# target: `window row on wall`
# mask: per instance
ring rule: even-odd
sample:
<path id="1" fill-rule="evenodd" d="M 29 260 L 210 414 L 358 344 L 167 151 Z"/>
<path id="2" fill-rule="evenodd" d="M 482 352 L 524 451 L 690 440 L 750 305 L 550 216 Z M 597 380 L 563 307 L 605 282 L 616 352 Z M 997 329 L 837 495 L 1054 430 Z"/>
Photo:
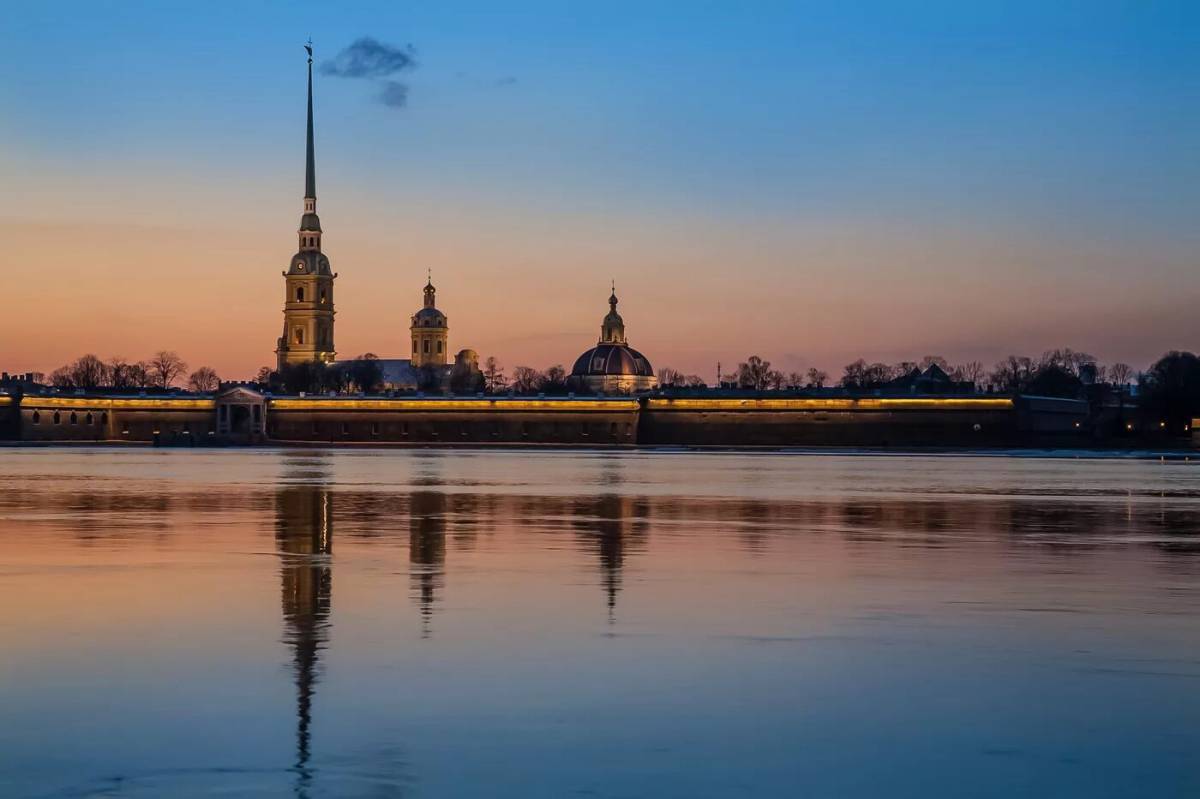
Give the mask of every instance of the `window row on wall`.
<path id="1" fill-rule="evenodd" d="M 312 421 L 310 430 L 313 437 L 325 437 L 330 435 L 379 437 L 385 432 L 406 437 L 412 435 L 420 437 L 428 436 L 437 437 L 442 436 L 481 439 L 501 437 L 506 431 L 506 426 L 496 422 L 452 422 L 424 424 L 401 422 L 384 426 L 381 422 L 359 423 L 344 422 L 336 423 Z M 519 433 L 522 438 L 532 435 L 543 437 L 560 438 L 577 435 L 583 438 L 595 436 L 616 438 L 622 435 L 629 437 L 634 433 L 632 423 L 602 422 L 563 423 L 557 422 L 542 424 L 522 422 L 519 427 Z"/>
<path id="2" fill-rule="evenodd" d="M 94 416 L 92 412 L 87 412 L 82 415 L 76 412 L 71 412 L 66 418 L 67 423 L 74 425 L 84 424 L 89 426 L 97 423 L 101 426 L 107 425 L 107 412 L 101 412 L 98 416 Z M 50 420 L 52 424 L 59 425 L 63 423 L 64 417 L 60 411 L 54 411 Z M 42 421 L 42 413 L 36 410 L 31 413 L 31 422 L 35 425 L 40 425 Z"/>

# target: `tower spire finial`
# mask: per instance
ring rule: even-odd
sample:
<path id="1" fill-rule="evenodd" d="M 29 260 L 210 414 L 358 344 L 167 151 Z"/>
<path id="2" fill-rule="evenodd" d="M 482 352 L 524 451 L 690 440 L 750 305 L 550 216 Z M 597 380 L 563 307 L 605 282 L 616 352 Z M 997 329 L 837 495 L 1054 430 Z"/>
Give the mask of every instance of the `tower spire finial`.
<path id="1" fill-rule="evenodd" d="M 312 43 L 310 39 L 304 46 L 308 56 L 307 120 L 306 157 L 306 171 L 305 198 L 315 200 L 316 195 L 315 184 L 315 166 L 313 120 L 312 69 Z"/>

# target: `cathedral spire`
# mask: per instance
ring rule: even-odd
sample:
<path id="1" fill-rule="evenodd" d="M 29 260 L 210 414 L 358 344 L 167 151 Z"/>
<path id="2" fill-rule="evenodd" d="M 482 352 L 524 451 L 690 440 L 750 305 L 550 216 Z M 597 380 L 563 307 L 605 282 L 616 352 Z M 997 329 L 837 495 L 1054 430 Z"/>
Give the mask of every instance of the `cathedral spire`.
<path id="1" fill-rule="evenodd" d="M 313 117 L 312 70 L 312 44 L 311 39 L 304 45 L 308 55 L 307 118 L 306 161 L 306 179 L 305 188 L 306 212 L 313 212 L 309 208 L 307 200 L 312 200 L 315 207 L 316 190 L 315 185 L 315 167 Z"/>

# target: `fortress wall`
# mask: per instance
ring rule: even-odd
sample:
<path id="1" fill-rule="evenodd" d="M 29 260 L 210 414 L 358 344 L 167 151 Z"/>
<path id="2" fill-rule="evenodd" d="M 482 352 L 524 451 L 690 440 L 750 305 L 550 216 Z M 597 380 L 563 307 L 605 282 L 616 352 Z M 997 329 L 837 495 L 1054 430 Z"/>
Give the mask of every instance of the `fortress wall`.
<path id="1" fill-rule="evenodd" d="M 215 420 L 213 400 L 201 398 L 152 398 L 52 397 L 24 396 L 20 404 L 20 439 L 27 441 L 133 441 L 183 445 L 206 442 Z"/>
<path id="2" fill-rule="evenodd" d="M 991 398 L 969 399 L 760 399 L 677 400 L 648 398 L 640 420 L 639 443 L 657 445 L 840 446 L 1002 446 L 1017 443 L 1019 424 L 1012 400 Z"/>
<path id="3" fill-rule="evenodd" d="M 19 399 L 9 395 L 0 395 L 0 440 L 18 440 L 20 436 Z"/>
<path id="4" fill-rule="evenodd" d="M 512 399 L 488 399 L 273 399 L 267 415 L 268 439 L 290 442 L 420 444 L 558 444 L 582 446 L 629 446 L 637 442 L 638 400 Z"/>
<path id="5" fill-rule="evenodd" d="M 911 446 L 982 447 L 1034 445 L 1072 446 L 1087 432 L 1076 425 L 1086 420 L 1087 403 L 1043 398 L 709 398 L 344 398 L 267 398 L 267 439 L 283 442 L 434 445 L 523 444 L 589 446 L 673 445 L 690 446 Z M 31 441 L 127 441 L 179 445 L 209 444 L 215 440 L 216 400 L 200 397 L 101 397 L 32 395 L 19 399 L 0 396 L 0 437 Z"/>

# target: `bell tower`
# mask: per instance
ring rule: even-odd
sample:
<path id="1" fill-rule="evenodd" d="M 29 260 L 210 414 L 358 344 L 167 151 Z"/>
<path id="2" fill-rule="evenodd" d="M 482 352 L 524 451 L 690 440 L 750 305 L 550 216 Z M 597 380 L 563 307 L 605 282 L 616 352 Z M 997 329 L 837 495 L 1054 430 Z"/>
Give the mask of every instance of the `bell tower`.
<path id="1" fill-rule="evenodd" d="M 299 247 L 283 275 L 285 279 L 285 296 L 283 333 L 277 342 L 277 368 L 281 370 L 286 366 L 311 361 L 330 363 L 335 360 L 333 284 L 337 274 L 331 271 L 329 260 L 321 251 L 322 228 L 316 210 L 315 170 L 312 85 L 312 49 L 310 41 L 305 47 L 308 57 L 306 175 L 302 217 L 298 231 Z"/>
<path id="2" fill-rule="evenodd" d="M 424 306 L 413 315 L 410 328 L 412 345 L 411 365 L 416 368 L 428 365 L 435 366 L 445 366 L 448 362 L 448 321 L 446 316 L 436 308 L 436 290 L 432 283 L 431 274 L 424 289 Z"/>

